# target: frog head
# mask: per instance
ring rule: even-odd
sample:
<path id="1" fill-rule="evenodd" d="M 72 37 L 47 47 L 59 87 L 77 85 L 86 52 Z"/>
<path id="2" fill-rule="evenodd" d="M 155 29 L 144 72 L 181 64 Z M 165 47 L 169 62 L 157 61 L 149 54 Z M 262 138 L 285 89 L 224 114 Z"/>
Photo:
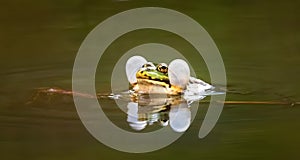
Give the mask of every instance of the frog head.
<path id="1" fill-rule="evenodd" d="M 190 76 L 190 72 L 188 64 L 184 60 L 180 59 L 175 59 L 168 65 L 164 63 L 160 63 L 154 64 L 156 63 L 148 62 L 144 57 L 138 56 L 134 56 L 129 58 L 126 64 L 126 74 L 128 80 L 132 86 L 134 91 L 138 93 L 155 94 L 165 94 L 176 95 L 181 94 L 186 87 L 189 81 Z"/>

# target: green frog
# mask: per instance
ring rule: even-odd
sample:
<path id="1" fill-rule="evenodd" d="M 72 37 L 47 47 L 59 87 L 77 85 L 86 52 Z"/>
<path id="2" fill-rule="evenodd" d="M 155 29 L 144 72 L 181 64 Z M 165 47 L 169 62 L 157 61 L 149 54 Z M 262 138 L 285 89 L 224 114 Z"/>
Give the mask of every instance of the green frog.
<path id="1" fill-rule="evenodd" d="M 175 59 L 168 65 L 165 63 L 159 63 L 155 64 L 147 61 L 144 57 L 140 56 L 134 56 L 129 58 L 126 64 L 126 72 L 127 78 L 131 85 L 132 89 L 135 93 L 144 94 L 156 94 L 179 95 L 198 95 L 208 90 L 213 89 L 213 86 L 199 79 L 190 76 L 190 71 L 189 66 L 184 60 L 180 59 Z"/>

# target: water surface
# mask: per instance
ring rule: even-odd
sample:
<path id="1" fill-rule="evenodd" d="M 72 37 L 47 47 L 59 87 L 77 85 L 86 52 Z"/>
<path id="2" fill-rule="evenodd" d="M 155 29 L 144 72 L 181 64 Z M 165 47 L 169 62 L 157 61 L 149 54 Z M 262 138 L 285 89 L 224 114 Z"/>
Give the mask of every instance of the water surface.
<path id="1" fill-rule="evenodd" d="M 88 33 L 100 22 L 112 15 L 125 10 L 137 7 L 154 6 L 165 7 L 177 10 L 194 18 L 208 31 L 216 43 L 222 55 L 226 68 L 229 92 L 226 100 L 300 101 L 299 75 L 300 71 L 299 63 L 300 59 L 299 52 L 299 2 L 290 0 L 281 2 L 267 1 L 253 1 L 249 2 L 229 1 L 202 2 L 194 1 L 183 2 L 165 1 L 85 1 L 78 0 L 50 1 L 14 1 L 0 2 L 0 52 L 0 83 L 1 87 L 0 94 L 0 150 L 2 159 L 116 159 L 121 157 L 125 159 L 255 159 L 295 159 L 299 158 L 298 150 L 300 142 L 300 111 L 299 106 L 279 105 L 226 105 L 217 124 L 210 134 L 204 139 L 198 139 L 198 131 L 209 104 L 201 103 L 195 120 L 185 134 L 177 141 L 171 145 L 161 150 L 144 154 L 132 154 L 119 152 L 107 147 L 96 140 L 88 133 L 79 119 L 71 96 L 51 94 L 42 95 L 32 103 L 27 103 L 36 92 L 35 88 L 44 87 L 57 87 L 67 90 L 71 90 L 71 80 L 73 63 L 78 49 L 81 43 Z M 209 74 L 205 65 L 200 56 L 194 57 L 196 52 L 190 45 L 179 37 L 170 33 L 156 30 L 139 30 L 122 36 L 113 43 L 106 51 L 101 59 L 97 71 L 96 80 L 97 92 L 102 93 L 110 93 L 110 78 L 114 63 L 129 49 L 140 44 L 153 42 L 167 44 L 176 48 L 190 61 L 198 77 L 210 82 Z M 119 127 L 130 129 L 126 120 L 126 114 L 116 109 L 116 105 L 112 99 L 99 99 L 107 114 Z"/>

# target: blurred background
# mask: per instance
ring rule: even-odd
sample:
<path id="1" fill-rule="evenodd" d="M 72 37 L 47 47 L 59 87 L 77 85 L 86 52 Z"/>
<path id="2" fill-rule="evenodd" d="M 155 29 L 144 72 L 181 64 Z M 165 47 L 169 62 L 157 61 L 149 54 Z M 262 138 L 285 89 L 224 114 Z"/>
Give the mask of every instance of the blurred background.
<path id="1" fill-rule="evenodd" d="M 158 151 L 142 154 L 132 154 L 120 152 L 107 147 L 93 138 L 83 126 L 78 116 L 71 96 L 66 95 L 44 94 L 37 96 L 37 88 L 44 87 L 57 87 L 67 90 L 71 90 L 72 82 L 72 67 L 78 50 L 83 40 L 92 29 L 104 20 L 117 13 L 139 7 L 163 7 L 173 9 L 183 13 L 193 18 L 205 28 L 214 40 L 220 51 L 226 68 L 228 88 L 227 100 L 278 101 L 291 102 L 300 101 L 299 81 L 300 43 L 300 15 L 299 10 L 300 2 L 296 0 L 278 1 L 247 1 L 229 0 L 203 1 L 189 0 L 183 1 L 163 0 L 115 0 L 111 1 L 97 0 L 46 0 L 42 1 L 32 0 L 13 0 L 9 1 L 1 0 L 0 5 L 0 148 L 1 159 L 118 159 L 232 159 L 299 159 L 300 131 L 300 110 L 299 105 L 226 105 L 217 124 L 210 134 L 204 139 L 198 139 L 198 131 L 207 109 L 208 104 L 201 104 L 196 117 L 190 128 L 179 140 L 167 147 Z M 96 86 L 99 93 L 110 93 L 110 80 L 113 66 L 124 52 L 140 44 L 153 42 L 167 44 L 177 49 L 190 61 L 198 77 L 210 82 L 209 74 L 203 61 L 199 61 L 200 57 L 193 57 L 196 52 L 186 41 L 171 33 L 155 30 L 138 30 L 124 35 L 111 44 L 102 57 L 99 64 L 96 77 Z M 124 128 L 128 128 L 125 114 L 109 107 L 116 105 L 113 101 L 108 99 L 98 100 L 106 109 L 106 113 L 115 123 Z"/>

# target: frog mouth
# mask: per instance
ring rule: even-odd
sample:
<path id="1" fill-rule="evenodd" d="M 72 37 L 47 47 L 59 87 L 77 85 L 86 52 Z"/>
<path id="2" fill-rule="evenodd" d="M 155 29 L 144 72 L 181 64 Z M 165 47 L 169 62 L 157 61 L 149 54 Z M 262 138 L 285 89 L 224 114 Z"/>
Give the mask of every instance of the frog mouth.
<path id="1" fill-rule="evenodd" d="M 170 88 L 171 86 L 169 82 L 161 81 L 159 81 L 155 79 L 137 79 L 137 84 L 140 85 L 151 85 L 160 86 L 166 88 Z"/>

